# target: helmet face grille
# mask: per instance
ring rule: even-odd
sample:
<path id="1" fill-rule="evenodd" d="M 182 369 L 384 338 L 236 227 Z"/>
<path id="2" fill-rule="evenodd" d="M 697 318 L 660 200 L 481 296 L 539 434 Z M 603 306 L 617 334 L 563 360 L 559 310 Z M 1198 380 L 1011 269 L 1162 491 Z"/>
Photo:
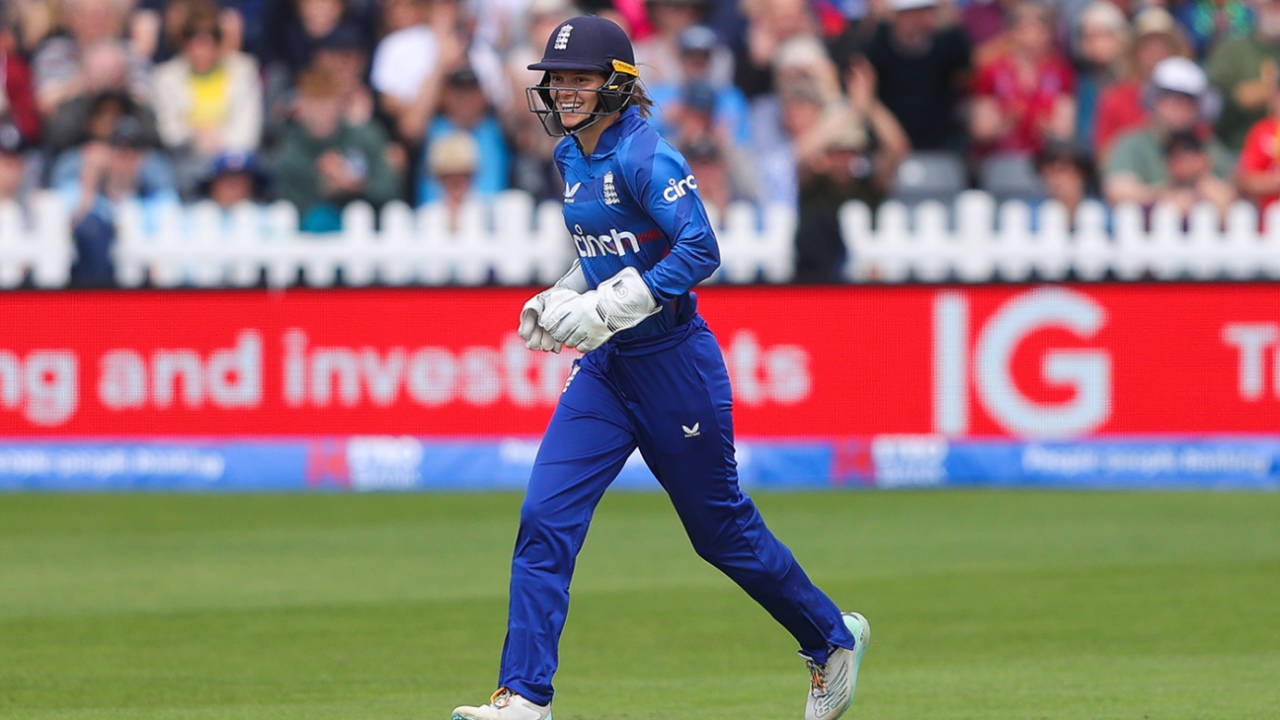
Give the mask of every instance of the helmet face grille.
<path id="1" fill-rule="evenodd" d="M 614 71 L 599 88 L 587 89 L 550 85 L 550 72 L 545 73 L 539 85 L 526 88 L 526 97 L 530 111 L 537 115 L 547 133 L 554 137 L 561 137 L 579 132 L 596 123 L 602 118 L 620 111 L 629 104 L 637 78 L 631 75 Z M 582 113 L 589 117 L 571 128 L 563 124 L 553 96 L 553 91 L 569 93 L 596 93 L 598 102 L 593 110 Z"/>

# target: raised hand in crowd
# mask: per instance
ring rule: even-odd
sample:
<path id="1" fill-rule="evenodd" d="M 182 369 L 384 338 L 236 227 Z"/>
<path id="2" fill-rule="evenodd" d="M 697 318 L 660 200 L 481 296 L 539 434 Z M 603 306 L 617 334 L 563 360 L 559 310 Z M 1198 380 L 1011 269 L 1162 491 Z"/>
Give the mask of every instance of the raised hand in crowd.
<path id="1" fill-rule="evenodd" d="M 428 126 L 438 110 L 444 89 L 444 81 L 447 75 L 465 62 L 466 56 L 466 41 L 452 33 L 443 33 L 437 36 L 437 56 L 435 64 L 427 71 L 423 77 L 416 96 L 411 103 L 391 109 L 392 113 L 397 116 L 397 128 L 401 137 L 414 142 L 422 140 Z"/>
<path id="2" fill-rule="evenodd" d="M 1201 202 L 1207 202 L 1212 205 L 1221 213 L 1225 213 L 1236 197 L 1236 191 L 1229 182 L 1214 175 L 1213 161 L 1203 140 L 1193 130 L 1175 133 L 1166 141 L 1164 149 L 1168 180 L 1157 193 L 1156 201 L 1172 204 L 1184 214 L 1188 213 Z"/>
<path id="3" fill-rule="evenodd" d="M 331 149 L 323 153 L 316 159 L 315 168 L 320 180 L 322 192 L 327 196 L 358 195 L 365 185 L 366 174 L 354 167 L 344 155 L 337 150 Z"/>
<path id="4" fill-rule="evenodd" d="M 1277 92 L 1277 85 L 1280 80 L 1280 73 L 1275 59 L 1267 58 L 1260 63 L 1258 70 L 1258 77 L 1243 80 L 1236 84 L 1232 92 L 1232 97 L 1237 105 L 1241 108 L 1248 111 L 1256 111 L 1267 106 Z"/>

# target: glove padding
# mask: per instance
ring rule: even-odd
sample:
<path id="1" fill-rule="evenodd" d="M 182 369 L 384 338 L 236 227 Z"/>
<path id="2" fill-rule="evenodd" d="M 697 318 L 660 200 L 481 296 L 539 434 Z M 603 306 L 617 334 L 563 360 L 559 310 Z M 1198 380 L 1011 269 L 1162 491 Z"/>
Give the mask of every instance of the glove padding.
<path id="1" fill-rule="evenodd" d="M 539 324 L 548 331 L 554 340 L 584 352 L 598 348 L 617 332 L 633 327 L 660 309 L 654 298 L 635 267 L 627 267 L 602 283 L 595 289 L 556 303 L 546 303 L 545 308 L 539 315 Z"/>
<path id="2" fill-rule="evenodd" d="M 541 316 L 547 308 L 562 304 L 573 298 L 578 297 L 578 293 L 565 287 L 554 286 L 539 293 L 528 300 L 521 309 L 518 333 L 530 350 L 559 353 L 563 345 L 554 339 L 548 331 L 539 324 Z"/>

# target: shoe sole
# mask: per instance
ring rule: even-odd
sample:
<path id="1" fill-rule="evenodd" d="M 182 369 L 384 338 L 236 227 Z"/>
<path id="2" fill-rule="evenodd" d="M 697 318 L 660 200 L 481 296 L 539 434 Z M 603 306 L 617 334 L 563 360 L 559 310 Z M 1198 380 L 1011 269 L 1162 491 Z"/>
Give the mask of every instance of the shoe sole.
<path id="1" fill-rule="evenodd" d="M 475 720 L 474 717 L 467 717 L 466 715 L 462 715 L 461 712 L 455 712 L 450 717 L 449 715 L 449 720 Z M 547 715 L 543 720 L 552 720 L 552 715 L 549 711 Z"/>
<path id="2" fill-rule="evenodd" d="M 841 614 L 845 625 L 855 636 L 854 658 L 852 663 L 849 701 L 839 713 L 833 716 L 832 720 L 841 717 L 852 706 L 856 692 L 860 666 L 870 642 L 871 632 L 869 623 L 864 616 L 856 612 L 846 612 Z M 858 625 L 856 629 L 850 625 L 850 620 L 855 620 Z"/>

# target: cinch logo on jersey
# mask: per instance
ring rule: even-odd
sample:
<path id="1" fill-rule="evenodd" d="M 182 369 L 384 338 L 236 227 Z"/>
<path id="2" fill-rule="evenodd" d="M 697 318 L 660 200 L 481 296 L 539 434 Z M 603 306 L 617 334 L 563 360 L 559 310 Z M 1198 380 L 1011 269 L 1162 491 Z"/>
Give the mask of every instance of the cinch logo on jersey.
<path id="1" fill-rule="evenodd" d="M 567 45 L 571 31 L 573 30 L 573 26 L 567 24 L 562 26 L 557 35 L 554 46 L 554 49 L 559 50 L 563 50 L 567 49 Z"/>
<path id="2" fill-rule="evenodd" d="M 663 191 L 663 198 L 669 202 L 673 202 L 680 198 L 685 196 L 689 191 L 698 189 L 694 176 L 691 174 L 684 178 L 679 180 L 673 178 L 669 179 L 669 187 Z"/>
<path id="3" fill-rule="evenodd" d="M 608 235 L 603 234 L 596 236 L 584 233 L 580 225 L 575 224 L 574 231 L 571 235 L 580 257 L 595 257 L 599 255 L 626 255 L 628 242 L 633 253 L 639 253 L 639 240 L 634 233 L 610 229 Z"/>

